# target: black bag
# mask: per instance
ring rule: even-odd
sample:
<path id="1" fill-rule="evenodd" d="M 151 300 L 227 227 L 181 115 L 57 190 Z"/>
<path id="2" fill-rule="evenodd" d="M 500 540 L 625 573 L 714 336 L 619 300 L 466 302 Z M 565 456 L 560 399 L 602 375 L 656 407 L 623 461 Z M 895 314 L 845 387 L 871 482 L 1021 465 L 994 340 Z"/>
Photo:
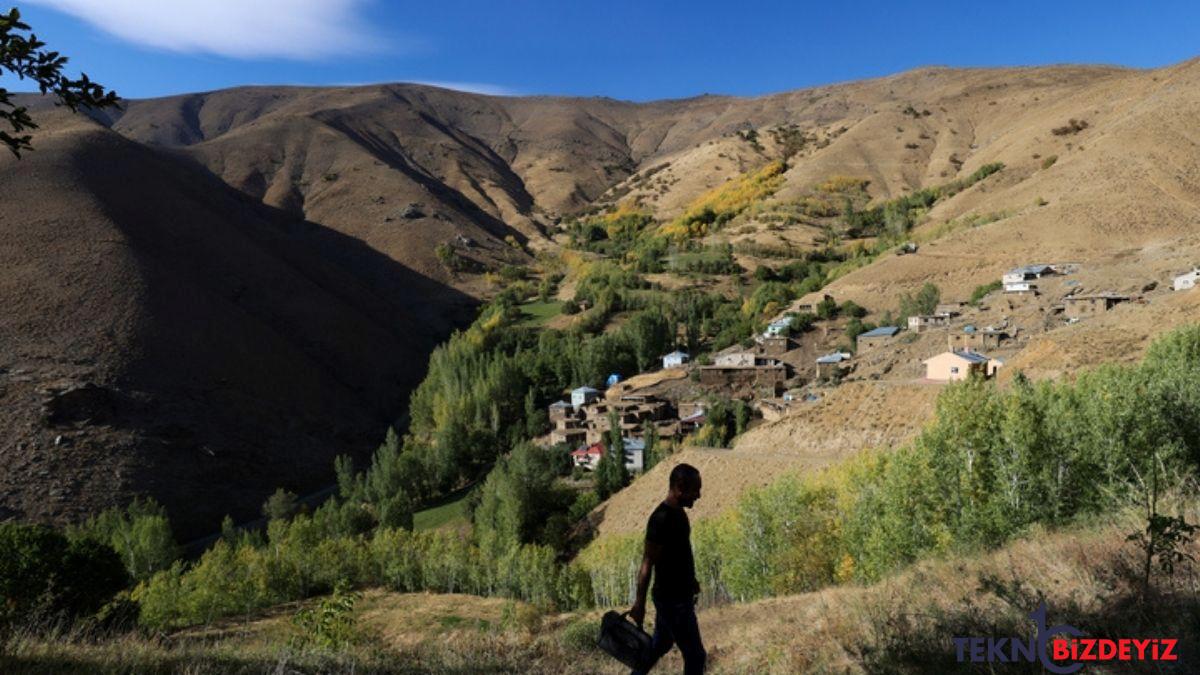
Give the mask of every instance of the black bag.
<path id="1" fill-rule="evenodd" d="M 652 654 L 652 637 L 631 620 L 627 620 L 628 612 L 619 614 L 610 610 L 602 618 L 599 642 L 599 647 L 625 665 L 635 669 L 645 669 L 649 667 Z"/>

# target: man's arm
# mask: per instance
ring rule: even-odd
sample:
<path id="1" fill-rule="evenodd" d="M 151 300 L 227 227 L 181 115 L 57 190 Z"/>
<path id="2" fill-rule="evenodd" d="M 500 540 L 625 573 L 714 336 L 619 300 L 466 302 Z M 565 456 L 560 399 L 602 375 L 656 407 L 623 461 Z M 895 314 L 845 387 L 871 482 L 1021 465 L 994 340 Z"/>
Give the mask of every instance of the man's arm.
<path id="1" fill-rule="evenodd" d="M 651 578 L 651 571 L 660 558 L 663 545 L 647 540 L 644 545 L 644 554 L 637 578 L 636 600 L 629 613 L 639 626 L 643 625 L 645 614 L 646 597 Z"/>

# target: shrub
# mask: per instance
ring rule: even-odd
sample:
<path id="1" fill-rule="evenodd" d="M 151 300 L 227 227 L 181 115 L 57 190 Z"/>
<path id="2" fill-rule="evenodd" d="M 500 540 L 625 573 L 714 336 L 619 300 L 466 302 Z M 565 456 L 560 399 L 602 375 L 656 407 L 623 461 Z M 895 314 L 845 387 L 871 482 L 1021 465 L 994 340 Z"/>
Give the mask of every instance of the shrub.
<path id="1" fill-rule="evenodd" d="M 459 255 L 452 245 L 448 243 L 442 243 L 435 246 L 435 254 L 439 261 L 448 271 L 457 272 L 467 269 L 467 261 Z"/>
<path id="2" fill-rule="evenodd" d="M 827 320 L 837 317 L 839 309 L 838 305 L 834 299 L 830 296 L 826 296 L 822 301 L 817 304 L 816 309 L 816 313 L 817 317 Z"/>
<path id="3" fill-rule="evenodd" d="M 928 281 L 915 296 L 905 293 L 901 295 L 899 313 L 902 319 L 916 315 L 925 315 L 932 314 L 940 300 L 940 291 L 937 286 Z"/>
<path id="4" fill-rule="evenodd" d="M 835 175 L 828 178 L 815 186 L 815 191 L 833 194 L 840 194 L 861 192 L 865 192 L 871 181 L 866 178 L 841 175 Z"/>
<path id="5" fill-rule="evenodd" d="M 5 523 L 0 526 L 0 597 L 4 601 L 0 608 L 0 621 L 6 622 L 46 614 L 64 614 L 71 618 L 94 614 L 130 581 L 121 559 L 111 547 L 92 539 L 68 540 L 66 536 L 46 526 Z"/>
<path id="6" fill-rule="evenodd" d="M 867 310 L 853 301 L 848 300 L 843 302 L 840 308 L 841 313 L 854 318 L 864 318 L 867 314 Z"/>
<path id="7" fill-rule="evenodd" d="M 296 649 L 315 648 L 330 651 L 338 651 L 352 644 L 357 638 L 355 615 L 355 607 L 360 595 L 339 586 L 332 595 L 319 601 L 315 606 L 302 608 L 292 617 L 292 624 L 296 632 L 291 641 L 292 647 Z"/>
<path id="8" fill-rule="evenodd" d="M 1044 170 L 1052 167 L 1056 163 L 1057 159 L 1057 155 L 1051 155 L 1045 158 L 1044 158 L 1041 164 L 1041 168 Z"/>
<path id="9" fill-rule="evenodd" d="M 596 650 L 598 646 L 598 637 L 600 633 L 600 625 L 596 620 L 583 617 L 572 621 L 560 631 L 561 642 L 565 648 L 573 650 L 587 652 Z"/>
<path id="10" fill-rule="evenodd" d="M 985 284 L 976 287 L 973 291 L 968 302 L 972 306 L 978 306 L 980 302 L 984 297 L 993 292 L 1002 288 L 1004 284 L 999 279 L 995 281 Z"/>
<path id="11" fill-rule="evenodd" d="M 1084 120 L 1078 120 L 1071 118 L 1066 125 L 1052 129 L 1051 131 L 1054 135 L 1059 136 L 1076 134 L 1085 129 L 1090 125 Z"/>

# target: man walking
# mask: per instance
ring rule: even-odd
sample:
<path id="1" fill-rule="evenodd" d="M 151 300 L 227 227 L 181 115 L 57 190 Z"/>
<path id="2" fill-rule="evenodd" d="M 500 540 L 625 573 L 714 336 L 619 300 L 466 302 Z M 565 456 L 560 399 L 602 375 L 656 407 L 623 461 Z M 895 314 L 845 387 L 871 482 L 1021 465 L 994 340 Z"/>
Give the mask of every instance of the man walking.
<path id="1" fill-rule="evenodd" d="M 696 599 L 700 591 L 690 541 L 690 524 L 684 508 L 690 508 L 701 495 L 701 479 L 699 471 L 691 465 L 679 464 L 670 472 L 668 497 L 652 512 L 647 525 L 643 559 L 638 575 L 636 600 L 629 613 L 640 627 L 644 621 L 647 589 L 653 571 L 654 583 L 652 596 L 656 610 L 655 627 L 652 644 L 654 657 L 647 670 L 676 644 L 684 657 L 684 675 L 699 675 L 704 672 L 706 657 L 695 612 Z M 633 675 L 644 675 L 645 671 L 633 671 Z"/>

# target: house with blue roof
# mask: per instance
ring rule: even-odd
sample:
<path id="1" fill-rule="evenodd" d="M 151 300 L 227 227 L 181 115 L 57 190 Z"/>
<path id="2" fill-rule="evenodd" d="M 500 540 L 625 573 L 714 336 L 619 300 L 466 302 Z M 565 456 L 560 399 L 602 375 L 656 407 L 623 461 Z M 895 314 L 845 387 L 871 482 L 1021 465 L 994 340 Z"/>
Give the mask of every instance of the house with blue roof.
<path id="1" fill-rule="evenodd" d="M 816 377 L 819 379 L 823 377 L 828 377 L 843 372 L 843 364 L 852 358 L 851 354 L 843 352 L 834 352 L 820 356 L 816 360 Z"/>
<path id="2" fill-rule="evenodd" d="M 1003 360 L 988 357 L 983 354 L 969 350 L 959 351 L 951 350 L 928 359 L 923 362 L 926 368 L 926 379 L 938 382 L 948 382 L 964 380 L 974 374 L 984 378 L 994 376 L 999 368 L 1003 366 Z"/>
<path id="3" fill-rule="evenodd" d="M 867 350 L 873 349 L 888 343 L 898 334 L 900 328 L 893 326 L 882 326 L 872 330 L 862 333 L 856 337 L 856 350 L 860 353 Z"/>

